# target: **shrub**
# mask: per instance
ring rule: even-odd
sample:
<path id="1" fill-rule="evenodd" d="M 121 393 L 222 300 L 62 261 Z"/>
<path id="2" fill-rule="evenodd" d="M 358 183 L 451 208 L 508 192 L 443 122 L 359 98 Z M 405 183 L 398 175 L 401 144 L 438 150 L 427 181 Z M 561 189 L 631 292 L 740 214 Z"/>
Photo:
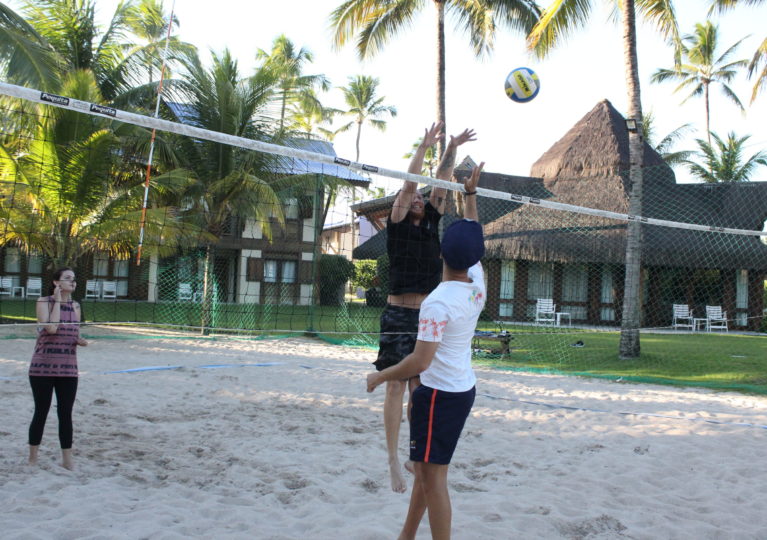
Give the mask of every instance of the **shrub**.
<path id="1" fill-rule="evenodd" d="M 343 256 L 322 254 L 319 259 L 319 296 L 321 305 L 341 305 L 343 302 L 343 293 L 345 284 L 354 274 L 354 264 Z"/>
<path id="2" fill-rule="evenodd" d="M 376 278 L 376 260 L 356 260 L 354 263 L 354 275 L 352 278 L 351 283 L 354 288 L 360 287 L 365 290 L 372 288 L 375 284 Z"/>

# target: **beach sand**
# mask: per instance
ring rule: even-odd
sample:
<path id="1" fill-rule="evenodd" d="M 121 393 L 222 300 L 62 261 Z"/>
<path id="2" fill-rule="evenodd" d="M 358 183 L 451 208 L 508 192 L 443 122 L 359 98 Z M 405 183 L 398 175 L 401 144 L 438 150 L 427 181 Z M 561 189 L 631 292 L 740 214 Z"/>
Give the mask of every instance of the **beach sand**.
<path id="1" fill-rule="evenodd" d="M 306 338 L 263 340 L 225 339 L 207 340 L 155 335 L 140 339 L 141 331 L 86 328 L 92 344 L 79 350 L 81 377 L 75 409 L 75 472 L 61 468 L 55 408 L 51 408 L 37 467 L 26 465 L 26 438 L 33 405 L 26 373 L 34 342 L 28 338 L 0 339 L 0 441 L 0 533 L 4 539 L 177 539 L 186 538 L 327 539 L 396 539 L 407 509 L 409 494 L 394 494 L 389 486 L 382 422 L 383 388 L 369 395 L 364 384 L 376 351 L 337 346 Z M 767 398 L 720 392 L 505 371 L 479 367 L 476 402 L 454 456 L 449 476 L 455 539 L 767 539 L 767 476 L 763 461 L 767 444 Z M 403 422 L 401 458 L 406 459 L 407 424 Z M 428 519 L 423 519 L 418 538 L 430 538 Z M 113 372 L 152 367 L 165 369 Z"/>

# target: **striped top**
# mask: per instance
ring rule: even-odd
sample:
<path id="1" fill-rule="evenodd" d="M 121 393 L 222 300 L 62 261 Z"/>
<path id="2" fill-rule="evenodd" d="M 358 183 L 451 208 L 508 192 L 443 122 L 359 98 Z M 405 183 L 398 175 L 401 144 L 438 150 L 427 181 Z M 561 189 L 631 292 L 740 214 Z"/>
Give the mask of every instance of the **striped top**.
<path id="1" fill-rule="evenodd" d="M 77 343 L 79 336 L 79 324 L 67 324 L 80 322 L 74 307 L 74 303 L 71 301 L 60 304 L 60 321 L 56 334 L 50 334 L 43 327 L 39 331 L 29 371 L 29 376 L 47 376 L 78 377 L 78 370 L 76 352 Z M 54 300 L 52 296 L 47 298 L 49 309 L 52 309 Z"/>

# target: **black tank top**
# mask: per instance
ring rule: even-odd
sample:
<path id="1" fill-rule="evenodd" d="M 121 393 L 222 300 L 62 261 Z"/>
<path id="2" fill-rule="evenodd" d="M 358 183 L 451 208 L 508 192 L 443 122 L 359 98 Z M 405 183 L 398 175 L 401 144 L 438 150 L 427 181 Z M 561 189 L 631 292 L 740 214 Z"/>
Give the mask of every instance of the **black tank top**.
<path id="1" fill-rule="evenodd" d="M 390 215 L 387 221 L 387 251 L 389 259 L 390 294 L 416 293 L 429 294 L 441 281 L 442 265 L 438 227 L 441 215 L 428 201 L 424 207 L 424 217 L 417 226 L 412 224 L 407 217 L 398 223 L 393 223 Z"/>

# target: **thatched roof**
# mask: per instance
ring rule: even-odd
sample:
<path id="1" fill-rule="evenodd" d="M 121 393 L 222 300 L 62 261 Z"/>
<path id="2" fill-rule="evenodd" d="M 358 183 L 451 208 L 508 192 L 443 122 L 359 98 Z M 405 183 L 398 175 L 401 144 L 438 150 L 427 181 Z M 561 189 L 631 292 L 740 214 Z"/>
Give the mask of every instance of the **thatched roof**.
<path id="1" fill-rule="evenodd" d="M 629 181 L 628 176 L 628 135 L 623 118 L 606 99 L 594 108 L 532 166 L 531 173 L 542 178 L 544 186 L 551 194 L 548 200 L 628 214 Z M 527 204 L 485 226 L 488 257 L 533 260 L 547 262 L 612 262 L 621 264 L 625 261 L 626 223 L 593 216 L 559 212 Z M 695 184 L 677 185 L 671 170 L 651 147 L 645 143 L 645 167 L 643 171 L 644 201 L 643 216 L 723 227 L 761 230 L 767 213 L 767 184 L 707 185 Z M 728 268 L 767 268 L 767 247 L 755 237 L 715 234 L 644 225 L 643 263 L 649 265 Z"/>

